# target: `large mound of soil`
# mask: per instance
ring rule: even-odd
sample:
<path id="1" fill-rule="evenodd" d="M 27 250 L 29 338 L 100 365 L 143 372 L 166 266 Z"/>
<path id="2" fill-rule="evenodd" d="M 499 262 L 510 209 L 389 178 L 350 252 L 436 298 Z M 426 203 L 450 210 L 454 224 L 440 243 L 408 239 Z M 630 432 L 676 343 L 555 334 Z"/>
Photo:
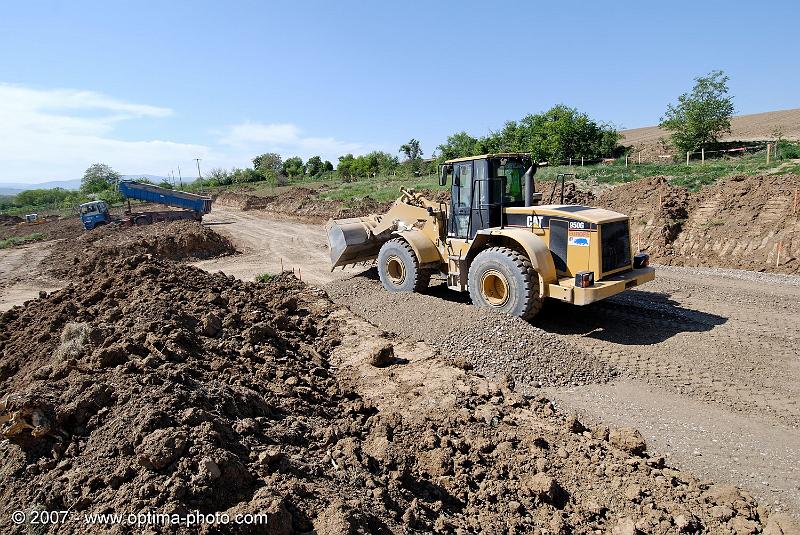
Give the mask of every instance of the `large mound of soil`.
<path id="1" fill-rule="evenodd" d="M 200 260 L 236 253 L 235 249 L 228 239 L 195 221 L 183 220 L 171 222 L 165 222 L 139 227 L 112 225 L 85 232 L 73 239 L 61 241 L 54 246 L 51 255 L 45 262 L 52 266 L 51 272 L 58 277 L 67 278 L 77 271 L 93 269 L 93 264 L 102 258 L 121 257 L 141 253 L 172 260 Z"/>
<path id="2" fill-rule="evenodd" d="M 642 249 L 652 254 L 658 262 L 677 265 L 725 267 L 800 274 L 800 177 L 795 174 L 761 176 L 737 176 L 722 180 L 696 193 L 690 193 L 685 188 L 670 186 L 666 177 L 656 177 L 621 185 L 602 194 L 595 204 L 630 215 L 634 243 L 640 241 Z"/>
<path id="3" fill-rule="evenodd" d="M 356 392 L 330 361 L 342 345 L 341 312 L 320 292 L 284 275 L 266 283 L 248 283 L 140 254 L 99 262 L 67 288 L 0 315 L 0 433 L 0 501 L 5 519 L 15 509 L 132 513 L 148 511 L 184 514 L 190 511 L 268 514 L 270 524 L 255 531 L 250 525 L 243 532 L 285 533 L 315 530 L 320 533 L 387 532 L 407 529 L 504 533 L 546 529 L 552 533 L 589 533 L 614 529 L 621 533 L 675 533 L 682 531 L 758 530 L 765 525 L 767 512 L 746 493 L 732 487 L 716 487 L 664 466 L 663 459 L 648 459 L 642 437 L 632 429 L 585 429 L 574 419 L 563 420 L 544 398 L 524 398 L 507 385 L 489 384 L 459 370 L 458 381 L 444 389 L 449 400 L 429 399 L 432 412 L 383 411 Z M 393 358 L 392 341 L 359 358 L 386 369 L 387 380 L 403 375 L 403 362 Z M 69 520 L 58 533 L 83 533 L 85 525 Z M 394 396 L 426 396 L 412 388 Z"/>
<path id="4" fill-rule="evenodd" d="M 43 219 L 37 224 L 30 225 L 21 223 L 24 219 L 13 216 L 1 216 L 0 223 L 0 239 L 5 239 L 13 236 L 20 237 L 29 235 L 33 233 L 39 233 L 44 235 L 43 240 L 71 238 L 81 234 L 84 230 L 80 218 L 76 217 L 68 217 L 62 218 L 58 216 L 49 216 Z"/>

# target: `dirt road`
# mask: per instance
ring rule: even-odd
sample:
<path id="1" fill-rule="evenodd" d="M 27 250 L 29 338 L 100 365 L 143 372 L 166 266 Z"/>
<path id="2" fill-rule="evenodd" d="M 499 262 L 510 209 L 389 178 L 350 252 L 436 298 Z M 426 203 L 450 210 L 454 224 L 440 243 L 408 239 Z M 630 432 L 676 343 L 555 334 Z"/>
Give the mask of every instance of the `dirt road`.
<path id="1" fill-rule="evenodd" d="M 234 240 L 239 255 L 200 262 L 193 264 L 208 271 L 221 271 L 245 280 L 252 280 L 257 276 L 265 273 L 272 274 L 280 273 L 282 267 L 286 271 L 298 270 L 303 281 L 313 284 L 320 284 L 352 274 L 338 270 L 332 274 L 329 267 L 329 258 L 322 225 L 305 223 L 269 215 L 259 211 L 242 211 L 215 207 L 213 212 L 204 218 L 204 224 L 211 226 L 214 230 Z"/>
<path id="2" fill-rule="evenodd" d="M 505 323 L 496 331 L 481 333 L 481 324 L 468 324 L 490 356 L 478 370 L 488 374 L 494 361 L 498 373 L 511 373 L 523 389 L 543 391 L 566 410 L 577 410 L 586 420 L 638 426 L 648 437 L 651 449 L 699 475 L 744 486 L 774 508 L 800 513 L 800 467 L 797 462 L 800 439 L 800 360 L 797 353 L 800 342 L 800 277 L 769 275 L 741 271 L 660 267 L 657 280 L 640 289 L 579 310 L 551 302 L 532 326 L 517 320 Z M 299 268 L 305 280 L 320 284 L 352 276 L 358 271 L 329 273 L 323 226 L 276 219 L 264 213 L 215 210 L 208 219 L 217 231 L 230 237 L 244 255 L 196 264 L 249 279 L 262 272 L 278 272 L 282 258 L 285 268 Z M 328 288 L 333 297 L 386 330 L 425 340 L 454 357 L 471 357 L 468 340 L 461 345 L 446 335 L 469 318 L 469 304 L 462 297 L 437 289 L 426 295 L 405 295 L 402 306 L 419 311 L 419 318 L 436 319 L 435 329 L 422 328 L 425 323 L 411 319 L 400 321 L 390 305 L 393 297 L 385 294 L 371 277 L 357 276 L 353 285 L 344 280 Z M 620 375 L 608 384 L 604 374 L 593 372 L 574 380 L 576 385 L 538 389 L 537 378 L 517 371 L 530 368 L 531 356 L 523 341 L 535 335 L 557 351 L 569 353 L 569 368 L 586 360 L 575 356 L 577 350 Z M 519 340 L 522 348 L 515 354 L 508 344 L 496 346 L 497 332 L 502 332 L 504 340 Z"/>
<path id="3" fill-rule="evenodd" d="M 52 291 L 62 286 L 59 282 L 44 274 L 40 267 L 41 262 L 48 255 L 52 242 L 41 242 L 7 249 L 0 252 L 0 311 L 6 310 L 27 300 L 38 297 L 40 291 Z"/>

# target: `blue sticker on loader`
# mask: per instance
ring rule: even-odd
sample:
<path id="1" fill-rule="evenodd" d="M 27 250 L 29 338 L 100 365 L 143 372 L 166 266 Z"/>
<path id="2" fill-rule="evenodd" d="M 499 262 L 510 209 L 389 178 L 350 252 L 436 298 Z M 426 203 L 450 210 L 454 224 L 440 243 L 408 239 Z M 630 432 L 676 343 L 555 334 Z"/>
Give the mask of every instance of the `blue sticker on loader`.
<path id="1" fill-rule="evenodd" d="M 569 236 L 569 245 L 588 247 L 590 244 L 590 237 L 583 237 Z"/>

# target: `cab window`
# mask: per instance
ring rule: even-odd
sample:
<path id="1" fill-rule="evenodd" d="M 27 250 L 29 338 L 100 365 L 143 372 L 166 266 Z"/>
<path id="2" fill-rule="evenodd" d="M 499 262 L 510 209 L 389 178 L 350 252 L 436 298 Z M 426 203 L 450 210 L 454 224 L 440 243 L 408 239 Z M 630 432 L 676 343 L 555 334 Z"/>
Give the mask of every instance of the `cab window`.
<path id="1" fill-rule="evenodd" d="M 505 159 L 497 159 L 492 162 L 493 177 L 498 178 L 505 177 L 504 204 L 509 206 L 522 205 L 524 201 L 523 192 L 523 177 L 526 169 L 523 163 L 519 161 L 512 161 Z"/>
<path id="2" fill-rule="evenodd" d="M 95 205 L 91 204 L 90 205 L 86 205 L 82 207 L 82 213 L 84 214 L 88 214 L 97 212 L 97 209 Z"/>

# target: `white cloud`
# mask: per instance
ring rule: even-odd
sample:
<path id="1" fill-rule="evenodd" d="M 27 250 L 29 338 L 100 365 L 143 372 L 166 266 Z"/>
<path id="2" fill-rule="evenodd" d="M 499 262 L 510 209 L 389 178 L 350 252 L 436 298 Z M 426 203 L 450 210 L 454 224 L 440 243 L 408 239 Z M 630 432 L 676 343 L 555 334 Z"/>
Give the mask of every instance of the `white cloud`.
<path id="1" fill-rule="evenodd" d="M 79 178 L 89 164 L 99 161 L 107 163 L 122 173 L 164 174 L 179 161 L 189 161 L 195 157 L 203 157 L 210 151 L 206 146 L 159 140 L 129 141 L 112 138 L 111 134 L 120 122 L 137 118 L 150 119 L 167 117 L 173 112 L 167 108 L 125 102 L 96 92 L 60 89 L 36 89 L 0 83 L 0 121 L 4 134 L 0 149 L 0 181 L 36 181 Z"/>
<path id="2" fill-rule="evenodd" d="M 192 174 L 193 158 L 203 158 L 202 168 L 240 166 L 248 165 L 255 155 L 266 152 L 277 152 L 285 157 L 297 155 L 305 159 L 317 154 L 335 163 L 340 155 L 348 153 L 363 153 L 380 147 L 328 137 L 308 136 L 295 124 L 247 122 L 233 125 L 216 132 L 217 140 L 212 146 L 177 142 L 162 139 L 130 140 L 120 139 L 118 133 L 129 120 L 154 121 L 173 115 L 170 108 L 127 102 L 93 91 L 62 89 L 37 89 L 16 85 L 0 83 L 0 124 L 3 134 L 0 144 L 0 182 L 37 182 L 80 178 L 87 167 L 96 162 L 106 163 L 123 174 L 144 174 L 165 175 L 179 164 L 184 168 L 184 174 Z"/>
<path id="3" fill-rule="evenodd" d="M 287 123 L 277 123 L 269 124 L 254 122 L 245 122 L 228 127 L 220 140 L 220 144 L 233 148 L 238 152 L 254 155 L 266 152 L 276 152 L 285 156 L 300 156 L 305 159 L 314 155 L 318 155 L 335 163 L 338 157 L 347 153 L 361 153 L 374 149 L 363 143 L 342 141 L 331 137 L 322 137 L 304 136 L 302 130 L 295 125 Z"/>

